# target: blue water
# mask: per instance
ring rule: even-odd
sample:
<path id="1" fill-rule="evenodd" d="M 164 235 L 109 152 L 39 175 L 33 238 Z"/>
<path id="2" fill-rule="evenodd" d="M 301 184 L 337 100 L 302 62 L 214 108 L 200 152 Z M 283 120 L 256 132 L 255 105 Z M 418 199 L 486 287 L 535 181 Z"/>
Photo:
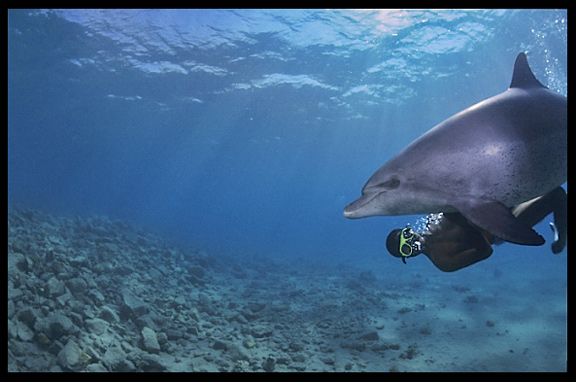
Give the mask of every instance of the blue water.
<path id="1" fill-rule="evenodd" d="M 132 222 L 209 253 L 292 259 L 304 257 L 327 263 L 350 263 L 372 269 L 377 276 L 388 279 L 412 272 L 439 272 L 424 258 L 415 259 L 407 266 L 387 254 L 383 243 L 390 230 L 418 220 L 418 216 L 380 217 L 351 221 L 342 217 L 343 208 L 359 196 L 362 185 L 379 166 L 426 130 L 462 109 L 508 88 L 515 56 L 525 50 L 536 77 L 555 91 L 567 95 L 567 10 L 380 10 L 62 10 L 48 11 L 10 10 L 8 16 L 8 202 L 57 214 L 101 214 Z M 459 273 L 444 276 L 455 281 L 498 268 L 523 273 L 551 266 L 550 279 L 565 280 L 566 251 L 553 257 L 548 245 L 534 249 L 506 244 L 497 248 L 491 258 Z M 535 228 L 550 241 L 551 235 L 546 221 Z"/>

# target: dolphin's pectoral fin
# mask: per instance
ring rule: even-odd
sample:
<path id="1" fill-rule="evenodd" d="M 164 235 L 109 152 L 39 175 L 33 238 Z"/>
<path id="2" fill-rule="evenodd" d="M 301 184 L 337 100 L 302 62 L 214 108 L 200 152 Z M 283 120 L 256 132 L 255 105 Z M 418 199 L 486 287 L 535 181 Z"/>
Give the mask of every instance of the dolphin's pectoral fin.
<path id="1" fill-rule="evenodd" d="M 517 244 L 539 246 L 545 243 L 545 239 L 541 236 L 528 225 L 518 220 L 504 204 L 496 200 L 474 199 L 465 199 L 461 198 L 453 201 L 452 205 L 457 209 L 470 221 L 474 224 L 503 240 Z"/>

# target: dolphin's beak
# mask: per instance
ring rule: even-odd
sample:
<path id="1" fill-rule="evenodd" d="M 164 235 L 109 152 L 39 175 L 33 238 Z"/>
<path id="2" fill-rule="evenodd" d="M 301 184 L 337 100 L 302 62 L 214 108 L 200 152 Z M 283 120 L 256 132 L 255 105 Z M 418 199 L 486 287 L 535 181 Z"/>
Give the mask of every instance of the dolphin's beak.
<path id="1" fill-rule="evenodd" d="M 374 198 L 381 193 L 371 193 L 369 194 L 364 194 L 359 198 L 345 207 L 344 212 L 344 217 L 351 219 L 357 219 L 366 217 L 373 216 L 369 208 L 366 208 Z"/>
<path id="2" fill-rule="evenodd" d="M 357 210 L 354 210 L 350 205 L 344 208 L 344 217 L 351 219 L 354 219 L 359 218 L 356 214 Z"/>

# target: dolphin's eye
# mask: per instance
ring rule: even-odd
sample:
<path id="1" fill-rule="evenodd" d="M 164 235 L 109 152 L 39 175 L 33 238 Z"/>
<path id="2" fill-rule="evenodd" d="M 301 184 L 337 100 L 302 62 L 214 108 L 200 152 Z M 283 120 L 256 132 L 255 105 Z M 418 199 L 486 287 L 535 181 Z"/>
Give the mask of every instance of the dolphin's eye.
<path id="1" fill-rule="evenodd" d="M 380 187 L 388 189 L 395 189 L 399 187 L 401 183 L 399 179 L 395 178 L 392 178 L 382 183 L 377 186 Z"/>

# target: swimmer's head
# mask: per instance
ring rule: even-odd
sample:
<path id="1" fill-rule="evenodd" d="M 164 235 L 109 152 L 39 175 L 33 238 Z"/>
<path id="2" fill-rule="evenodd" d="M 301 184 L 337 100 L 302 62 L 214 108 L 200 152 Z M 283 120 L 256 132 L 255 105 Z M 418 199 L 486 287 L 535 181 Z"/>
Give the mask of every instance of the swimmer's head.
<path id="1" fill-rule="evenodd" d="M 421 253 L 422 249 L 422 237 L 409 227 L 406 228 L 393 230 L 388 236 L 386 242 L 387 251 L 394 256 L 402 259 L 404 263 L 406 258 L 415 256 Z"/>

